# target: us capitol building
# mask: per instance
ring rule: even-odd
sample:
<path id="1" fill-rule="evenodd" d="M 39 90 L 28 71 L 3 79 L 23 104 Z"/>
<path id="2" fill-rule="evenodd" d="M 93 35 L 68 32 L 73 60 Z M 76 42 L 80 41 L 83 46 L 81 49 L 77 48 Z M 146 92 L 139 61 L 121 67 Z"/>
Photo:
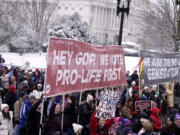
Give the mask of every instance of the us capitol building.
<path id="1" fill-rule="evenodd" d="M 120 19 L 121 21 L 120 14 L 117 18 L 116 12 L 117 2 L 116 0 L 66 0 L 60 0 L 56 13 L 57 14 L 61 16 L 67 15 L 71 15 L 77 12 L 81 17 L 82 21 L 83 21 L 87 22 L 90 27 L 90 29 L 94 32 L 99 43 L 100 44 L 108 45 L 113 44 L 113 45 L 118 43 L 118 39 L 120 24 Z M 126 44 L 138 44 L 137 42 L 137 38 L 142 35 L 142 28 L 146 25 L 143 23 L 142 14 L 143 11 L 148 9 L 150 5 L 150 0 L 131 0 L 130 7 L 130 13 L 127 19 L 127 14 L 125 14 L 124 24 L 123 35 L 123 43 Z M 126 8 L 127 4 L 126 0 L 123 0 Z"/>

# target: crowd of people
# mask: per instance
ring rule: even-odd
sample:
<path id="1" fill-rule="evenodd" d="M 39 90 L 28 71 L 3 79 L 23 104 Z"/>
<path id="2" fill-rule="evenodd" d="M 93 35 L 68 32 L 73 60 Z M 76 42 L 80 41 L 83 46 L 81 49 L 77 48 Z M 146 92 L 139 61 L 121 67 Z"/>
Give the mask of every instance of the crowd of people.
<path id="1" fill-rule="evenodd" d="M 4 65 L 5 61 L 0 54 L 0 104 L 1 108 L 0 115 L 0 135 L 39 135 L 39 131 L 41 128 L 41 134 L 44 135 L 161 135 L 180 135 L 180 113 L 179 109 L 180 93 L 180 86 L 179 82 L 170 82 L 166 84 L 155 85 L 147 87 L 144 87 L 141 98 L 139 95 L 139 83 L 137 70 L 131 76 L 128 70 L 126 77 L 128 83 L 127 86 L 121 86 L 117 87 L 117 90 L 122 92 L 121 96 L 116 106 L 115 117 L 109 120 L 105 120 L 96 118 L 96 112 L 99 108 L 98 105 L 100 96 L 96 92 L 96 90 L 87 91 L 82 93 L 82 98 L 80 98 L 80 93 L 65 94 L 64 102 L 62 96 L 58 96 L 49 98 L 43 98 L 43 89 L 45 76 L 44 72 L 37 69 L 34 70 L 30 69 L 24 69 L 21 67 L 8 67 Z M 137 111 L 135 107 L 135 101 L 151 100 L 152 104 L 151 110 L 147 110 Z M 118 123 L 119 125 L 110 132 L 113 126 Z M 98 92 L 103 91 L 101 88 Z M 42 116 L 42 122 L 41 123 L 41 115 Z"/>

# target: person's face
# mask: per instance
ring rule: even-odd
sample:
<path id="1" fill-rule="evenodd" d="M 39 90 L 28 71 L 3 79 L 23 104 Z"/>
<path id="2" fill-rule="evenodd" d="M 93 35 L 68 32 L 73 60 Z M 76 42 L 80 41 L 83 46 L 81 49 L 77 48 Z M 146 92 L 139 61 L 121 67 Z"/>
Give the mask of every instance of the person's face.
<path id="1" fill-rule="evenodd" d="M 167 121 L 167 125 L 170 126 L 172 125 L 172 121 L 168 119 Z"/>
<path id="2" fill-rule="evenodd" d="M 12 83 L 13 82 L 17 79 L 13 76 L 11 78 Z"/>
<path id="3" fill-rule="evenodd" d="M 99 125 L 100 127 L 104 127 L 104 120 L 99 120 Z"/>
<path id="4" fill-rule="evenodd" d="M 132 107 L 133 103 L 131 100 L 128 105 L 130 107 Z"/>
<path id="5" fill-rule="evenodd" d="M 127 72 L 128 76 L 130 73 L 128 70 Z"/>
<path id="6" fill-rule="evenodd" d="M 61 109 L 60 105 L 59 107 L 55 107 L 55 114 L 56 114 L 60 113 Z"/>
<path id="7" fill-rule="evenodd" d="M 121 106 L 118 102 L 117 107 L 119 110 L 121 107 Z"/>
<path id="8" fill-rule="evenodd" d="M 175 122 L 177 127 L 180 128 L 180 119 L 177 119 L 179 120 L 175 120 L 177 121 Z"/>
<path id="9" fill-rule="evenodd" d="M 8 113 L 9 109 L 8 107 L 4 107 L 4 112 L 7 113 Z"/>
<path id="10" fill-rule="evenodd" d="M 39 89 L 37 90 L 41 90 L 41 86 L 36 87 Z"/>
<path id="11" fill-rule="evenodd" d="M 35 100 L 36 99 L 31 99 L 30 102 L 32 104 L 34 104 Z"/>

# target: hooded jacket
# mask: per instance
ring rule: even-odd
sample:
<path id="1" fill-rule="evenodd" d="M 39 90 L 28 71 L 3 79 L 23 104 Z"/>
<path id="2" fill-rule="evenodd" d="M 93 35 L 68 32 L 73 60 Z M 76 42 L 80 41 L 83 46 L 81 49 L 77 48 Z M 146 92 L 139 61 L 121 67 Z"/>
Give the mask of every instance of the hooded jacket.
<path id="1" fill-rule="evenodd" d="M 154 122 L 153 125 L 154 131 L 158 131 L 162 130 L 162 126 L 160 117 L 158 116 L 159 114 L 159 109 L 157 107 L 153 107 L 152 110 L 152 112 L 150 118 L 152 118 L 153 122 Z"/>
<path id="2" fill-rule="evenodd" d="M 7 93 L 4 97 L 4 103 L 5 103 L 9 105 L 9 109 L 10 111 L 14 111 L 14 105 L 16 101 L 15 87 L 12 85 L 9 87 L 9 91 Z"/>
<path id="3" fill-rule="evenodd" d="M 19 119 L 20 124 L 20 128 L 26 128 L 27 124 L 28 114 L 32 105 L 31 104 L 28 99 L 26 99 L 20 110 L 20 121 Z"/>
<path id="4" fill-rule="evenodd" d="M 98 120 L 95 116 L 96 112 L 95 110 L 92 115 L 90 123 L 91 135 L 108 135 L 107 130 L 108 132 L 108 130 L 112 125 L 114 120 L 113 119 L 107 120 L 103 128 L 104 129 L 100 129 L 98 125 Z"/>
<path id="5" fill-rule="evenodd" d="M 168 97 L 168 99 L 167 99 L 169 107 L 174 107 L 174 98 L 173 100 L 174 94 L 174 83 L 168 83 L 166 86 L 166 94 Z"/>

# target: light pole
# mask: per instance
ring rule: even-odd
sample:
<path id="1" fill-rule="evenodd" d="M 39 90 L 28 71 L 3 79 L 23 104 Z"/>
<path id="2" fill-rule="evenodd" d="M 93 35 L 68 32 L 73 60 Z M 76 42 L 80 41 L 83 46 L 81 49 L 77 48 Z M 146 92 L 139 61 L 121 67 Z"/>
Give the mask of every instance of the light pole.
<path id="1" fill-rule="evenodd" d="M 121 11 L 121 21 L 119 35 L 118 45 L 121 45 L 122 43 L 122 37 L 123 29 L 124 17 L 124 13 L 127 13 L 127 17 L 129 15 L 130 5 L 131 0 L 127 0 L 127 7 L 125 7 L 123 3 L 122 7 L 120 7 L 121 0 L 117 0 L 117 17 Z"/>

